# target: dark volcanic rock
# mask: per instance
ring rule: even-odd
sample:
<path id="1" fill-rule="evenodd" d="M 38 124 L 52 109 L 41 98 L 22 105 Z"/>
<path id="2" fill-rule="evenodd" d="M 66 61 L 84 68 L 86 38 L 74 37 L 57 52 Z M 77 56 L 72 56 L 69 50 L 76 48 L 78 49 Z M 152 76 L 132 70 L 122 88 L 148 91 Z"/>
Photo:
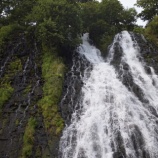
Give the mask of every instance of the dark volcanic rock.
<path id="1" fill-rule="evenodd" d="M 71 115 L 74 111 L 74 110 L 79 108 L 80 100 L 81 95 L 82 97 L 81 90 L 81 89 L 84 83 L 82 81 L 82 77 L 84 77 L 84 71 L 85 71 L 87 67 L 87 69 L 91 69 L 92 67 L 85 57 L 81 55 L 76 52 L 73 55 L 73 62 L 71 66 L 70 64 L 71 69 L 70 70 L 66 75 L 64 83 L 62 99 L 60 105 L 61 110 L 62 114 L 62 116 L 66 122 L 67 123 L 69 124 L 71 119 Z M 88 72 L 90 72 L 91 71 L 87 71 L 87 76 L 89 75 Z"/>
<path id="2" fill-rule="evenodd" d="M 42 87 L 43 84 L 41 74 L 42 76 L 41 65 L 41 53 L 37 47 L 37 43 L 34 41 L 33 43 L 29 43 L 28 39 L 26 39 L 25 35 L 21 34 L 21 36 L 16 39 L 13 43 L 9 44 L 4 52 L 0 57 L 0 81 L 5 79 L 6 75 L 9 76 L 10 81 L 11 85 L 14 89 L 14 91 L 11 96 L 9 100 L 3 105 L 2 112 L 0 116 L 0 158 L 16 158 L 21 157 L 21 154 L 23 146 L 23 137 L 26 127 L 29 118 L 33 116 L 37 122 L 37 126 L 35 130 L 33 149 L 32 156 L 30 157 L 41 157 L 45 154 L 47 149 L 48 157 L 56 157 L 51 155 L 55 154 L 57 157 L 57 149 L 59 140 L 59 136 L 53 136 L 54 144 L 52 141 L 51 149 L 48 142 L 49 138 L 46 133 L 45 129 L 42 115 L 39 110 L 37 104 L 38 100 L 43 96 Z M 16 65 L 8 66 L 13 63 Z M 13 69 L 14 66 L 18 68 Z"/>

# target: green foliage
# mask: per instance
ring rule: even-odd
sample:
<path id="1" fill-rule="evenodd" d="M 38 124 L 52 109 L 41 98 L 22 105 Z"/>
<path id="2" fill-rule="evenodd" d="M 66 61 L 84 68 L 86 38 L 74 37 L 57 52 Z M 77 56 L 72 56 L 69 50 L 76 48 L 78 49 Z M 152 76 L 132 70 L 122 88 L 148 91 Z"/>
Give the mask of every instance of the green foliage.
<path id="1" fill-rule="evenodd" d="M 78 2 L 84 3 L 94 1 L 96 0 L 75 0 Z"/>
<path id="2" fill-rule="evenodd" d="M 62 45 L 71 46 L 76 46 L 77 43 L 73 41 L 78 41 L 78 36 L 81 32 L 81 22 L 79 6 L 77 4 L 71 3 L 65 0 L 48 0 L 44 1 L 42 0 L 38 0 L 38 4 L 33 7 L 32 13 L 27 16 L 27 21 L 33 21 L 37 23 L 37 28 L 36 32 L 39 40 L 42 35 L 42 42 L 46 43 L 49 42 L 48 45 L 53 44 L 59 47 Z M 43 34 L 40 36 L 41 32 Z"/>
<path id="3" fill-rule="evenodd" d="M 137 30 L 139 33 L 143 33 L 147 39 L 153 43 L 157 46 L 158 46 L 158 37 L 157 39 L 158 35 L 158 1 L 156 0 L 137 0 L 137 1 L 136 5 L 143 8 L 142 12 L 139 14 L 137 15 L 140 17 L 144 20 L 148 20 L 148 23 L 145 29 L 140 28 L 136 28 L 134 29 L 135 33 Z"/>
<path id="4" fill-rule="evenodd" d="M 3 49 L 3 47 L 7 40 L 9 40 L 10 34 L 14 31 L 15 25 L 8 25 L 6 26 L 2 26 L 0 29 L 0 53 Z"/>
<path id="5" fill-rule="evenodd" d="M 148 24 L 145 30 L 145 35 L 147 39 L 154 43 L 158 46 L 158 16 L 155 16 L 152 21 Z"/>
<path id="6" fill-rule="evenodd" d="M 147 20 L 151 21 L 156 14 L 157 16 L 158 10 L 158 1 L 156 0 L 137 0 L 136 6 L 137 5 L 138 7 L 142 7 L 143 8 L 142 12 L 137 16 L 141 17 L 143 20 Z"/>
<path id="7" fill-rule="evenodd" d="M 96 22 L 97 22 L 99 14 L 99 6 L 100 6 L 99 2 L 89 2 L 81 4 L 82 11 L 81 12 L 83 24 L 83 31 L 85 32 L 89 32 L 89 26 Z"/>
<path id="8" fill-rule="evenodd" d="M 5 1 L 7 0 L 2 0 L 2 4 L 3 4 L 0 9 L 0 12 L 5 11 L 5 17 L 4 15 L 3 20 L 7 20 L 9 22 L 7 22 L 8 24 L 17 22 L 18 23 L 22 25 L 25 25 L 26 19 L 25 21 L 25 17 L 31 12 L 33 6 L 36 4 L 37 0 L 13 0 Z"/>
<path id="9" fill-rule="evenodd" d="M 93 39 L 94 43 L 99 47 L 100 47 L 100 41 L 102 37 L 108 35 L 106 36 L 113 34 L 112 30 L 113 32 L 113 30 L 110 25 L 103 20 L 98 20 L 97 22 L 92 24 L 89 28 L 90 38 Z"/>
<path id="10" fill-rule="evenodd" d="M 13 30 L 12 25 L 7 25 L 9 26 L 4 26 L 0 28 L 0 45 L 1 47 L 4 43 L 4 40 L 7 39 L 8 36 L 12 31 Z"/>
<path id="11" fill-rule="evenodd" d="M 139 26 L 135 26 L 133 30 L 133 32 L 141 34 L 144 34 L 145 30 L 143 27 Z"/>
<path id="12" fill-rule="evenodd" d="M 101 16 L 105 21 L 111 25 L 118 25 L 123 19 L 122 20 L 123 7 L 121 3 L 117 0 L 103 0 L 100 5 L 100 12 Z"/>
<path id="13" fill-rule="evenodd" d="M 131 31 L 134 29 L 135 25 L 135 23 L 137 19 L 136 20 L 137 13 L 135 9 L 136 8 L 130 8 L 128 9 L 124 9 L 122 16 L 123 23 L 122 21 L 124 29 Z"/>
<path id="14" fill-rule="evenodd" d="M 50 43 L 48 44 L 52 45 L 58 45 L 59 43 L 63 43 L 64 41 L 64 37 L 59 33 L 55 22 L 54 22 L 50 19 L 46 20 L 43 21 L 45 22 L 40 23 L 37 28 L 37 37 L 38 39 L 43 41 L 46 44 Z"/>
<path id="15" fill-rule="evenodd" d="M 27 34 L 36 38 L 39 42 L 43 43 L 49 47 L 54 46 L 60 51 L 74 49 L 80 42 L 79 38 L 81 33 L 85 32 L 89 32 L 90 36 L 97 46 L 100 46 L 101 40 L 105 35 L 113 37 L 114 34 L 124 29 L 132 30 L 134 26 L 136 19 L 136 13 L 134 9 L 126 9 L 126 11 L 118 0 L 104 0 L 100 3 L 94 0 L 44 0 L 34 0 L 22 1 L 18 0 L 18 1 L 13 0 L 8 2 L 8 7 L 6 2 L 3 2 L 3 10 L 6 10 L 6 16 L 1 20 L 7 20 L 8 24 L 12 24 L 16 23 L 21 26 L 25 27 L 25 32 L 31 32 Z M 103 25 L 104 26 L 98 26 Z"/>
<path id="16" fill-rule="evenodd" d="M 107 50 L 110 44 L 111 44 L 114 37 L 114 35 L 112 36 L 113 35 L 108 35 L 104 34 L 101 38 L 100 43 L 100 50 L 101 50 L 103 54 L 101 55 L 106 56 L 107 54 L 106 55 L 107 51 Z"/>
<path id="17" fill-rule="evenodd" d="M 21 25 L 13 24 L 9 24 L 11 25 L 7 25 L 0 27 L 0 58 L 1 56 L 2 55 L 4 50 L 8 43 L 9 42 L 13 40 L 11 39 L 13 39 L 18 36 L 18 35 L 22 30 L 23 32 L 23 27 L 19 26 Z"/>
<path id="18" fill-rule="evenodd" d="M 46 48 L 44 48 L 43 60 L 42 69 L 42 73 L 44 81 L 43 90 L 43 97 L 39 102 L 39 106 L 41 107 L 43 116 L 44 116 L 45 128 L 46 126 L 47 131 L 52 132 L 55 126 L 55 132 L 56 134 L 60 133 L 63 128 L 64 124 L 63 120 L 60 115 L 57 107 L 61 96 L 62 90 L 62 86 L 64 75 L 65 70 L 65 66 L 62 61 L 56 54 L 55 51 L 57 50 L 53 50 L 51 51 Z"/>
<path id="19" fill-rule="evenodd" d="M 35 118 L 31 117 L 28 121 L 28 123 L 25 130 L 23 138 L 23 143 L 22 154 L 22 158 L 27 158 L 31 156 L 32 152 L 32 150 L 34 142 L 34 138 L 35 130 L 37 123 Z"/>
<path id="20" fill-rule="evenodd" d="M 30 36 L 38 37 L 37 38 L 39 42 L 47 44 L 47 46 L 54 45 L 59 48 L 66 47 L 71 47 L 75 48 L 79 43 L 79 36 L 81 32 L 81 24 L 80 9 L 77 3 L 73 2 L 74 1 L 62 0 L 27 0 L 29 1 L 21 0 L 16 0 L 18 1 L 12 0 L 14 1 L 7 1 L 9 2 L 4 1 L 1 10 L 1 12 L 5 10 L 5 16 L 3 16 L 0 20 L 1 26 L 6 26 L 11 25 L 16 23 L 19 27 L 20 26 L 24 27 L 25 33 L 27 32 Z M 3 36 L 7 37 L 7 34 Z"/>

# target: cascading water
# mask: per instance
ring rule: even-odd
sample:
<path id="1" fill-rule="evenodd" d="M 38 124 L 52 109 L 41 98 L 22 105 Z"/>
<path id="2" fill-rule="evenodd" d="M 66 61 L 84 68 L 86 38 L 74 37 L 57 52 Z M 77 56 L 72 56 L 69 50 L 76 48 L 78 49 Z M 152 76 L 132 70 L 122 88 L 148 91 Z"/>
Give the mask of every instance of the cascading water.
<path id="1" fill-rule="evenodd" d="M 137 43 L 134 39 L 134 36 L 125 31 L 123 31 L 115 37 L 113 44 L 111 46 L 108 57 L 105 62 L 101 56 L 98 49 L 88 43 L 88 34 L 85 34 L 82 39 L 84 43 L 78 48 L 78 53 L 86 58 L 90 62 L 85 69 L 83 75 L 80 75 L 83 83 L 79 97 L 78 95 L 79 101 L 74 105 L 74 111 L 63 132 L 60 143 L 60 150 L 59 157 L 64 158 L 158 158 L 158 88 L 158 78 L 152 67 L 150 67 L 151 73 L 147 74 L 145 67 L 146 65 L 139 52 L 139 47 Z M 119 62 L 117 60 L 117 67 L 114 61 L 116 52 L 115 50 L 116 44 L 119 48 L 120 53 L 121 51 Z M 127 83 L 126 75 L 130 75 L 130 83 Z M 137 87 L 137 88 L 141 94 L 137 94 L 133 87 Z M 89 68 L 91 64 L 93 68 Z M 64 99 L 68 96 L 64 96 Z"/>

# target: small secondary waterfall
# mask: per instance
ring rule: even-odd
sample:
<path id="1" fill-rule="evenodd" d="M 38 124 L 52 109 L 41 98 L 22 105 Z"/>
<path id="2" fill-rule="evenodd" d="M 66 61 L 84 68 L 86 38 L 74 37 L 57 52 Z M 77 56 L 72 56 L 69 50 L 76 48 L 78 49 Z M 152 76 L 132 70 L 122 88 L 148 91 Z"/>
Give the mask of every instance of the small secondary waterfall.
<path id="1" fill-rule="evenodd" d="M 83 43 L 78 49 L 78 53 L 83 59 L 86 58 L 89 63 L 83 71 L 83 75 L 80 74 L 80 78 L 83 82 L 80 95 L 78 94 L 79 101 L 73 102 L 75 103 L 73 112 L 71 116 L 71 120 L 67 124 L 63 132 L 60 143 L 60 152 L 59 157 L 64 158 L 158 158 L 158 78 L 152 67 L 148 67 L 151 73 L 147 73 L 146 68 L 147 66 L 139 52 L 139 47 L 133 35 L 125 31 L 115 36 L 113 43 L 110 48 L 109 55 L 105 61 L 101 56 L 100 51 L 88 43 L 88 34 L 86 34 L 82 37 Z M 116 53 L 121 53 L 119 54 L 120 58 L 114 62 Z M 63 98 L 65 99 L 69 93 L 67 92 Z M 115 50 L 116 45 L 119 49 L 119 52 Z M 70 97 L 71 100 L 75 99 Z"/>

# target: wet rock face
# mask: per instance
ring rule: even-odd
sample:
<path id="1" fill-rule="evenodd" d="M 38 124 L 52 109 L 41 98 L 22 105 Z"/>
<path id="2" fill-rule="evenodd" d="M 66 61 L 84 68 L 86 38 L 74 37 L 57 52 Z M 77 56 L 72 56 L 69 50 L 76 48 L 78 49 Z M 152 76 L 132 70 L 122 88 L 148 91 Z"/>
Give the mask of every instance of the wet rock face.
<path id="1" fill-rule="evenodd" d="M 34 134 L 35 139 L 34 144 L 34 158 L 36 154 L 36 149 L 40 149 L 40 153 L 42 156 L 42 151 L 47 147 L 48 142 L 44 127 L 42 115 L 40 115 L 39 110 L 37 104 L 38 100 L 42 97 L 42 86 L 40 54 L 38 47 L 36 42 L 27 44 L 28 42 L 23 34 L 22 36 L 16 38 L 14 42 L 8 45 L 4 52 L 0 57 L 0 87 L 4 86 L 9 85 L 13 90 L 8 99 L 1 107 L 0 122 L 0 158 L 17 158 L 21 156 L 21 152 L 23 147 L 23 137 L 26 127 L 29 118 L 32 117 L 36 118 L 37 123 L 35 135 Z"/>
<path id="2" fill-rule="evenodd" d="M 135 37 L 135 41 L 136 39 L 140 48 L 140 52 L 142 56 L 144 61 L 146 62 L 148 66 L 152 66 L 154 69 L 157 75 L 158 71 L 158 65 L 157 67 L 158 59 L 158 49 L 154 44 L 149 42 L 145 39 L 143 35 L 138 34 L 134 34 L 133 40 Z M 150 75 L 150 70 L 147 66 L 146 69 L 146 70 Z"/>
<path id="3" fill-rule="evenodd" d="M 64 83 L 62 99 L 61 100 L 60 105 L 62 116 L 66 122 L 66 124 L 69 124 L 71 119 L 71 114 L 75 111 L 73 110 L 78 110 L 81 98 L 79 97 L 82 97 L 81 90 L 81 89 L 83 85 L 82 78 L 86 76 L 84 76 L 84 71 L 85 71 L 87 67 L 87 70 L 92 68 L 92 67 L 85 57 L 79 54 L 77 53 L 79 52 L 75 52 L 73 55 L 72 59 L 73 61 L 70 65 L 70 69 L 66 75 Z M 91 71 L 87 71 L 87 76 L 89 75 L 88 72 L 90 72 Z"/>

